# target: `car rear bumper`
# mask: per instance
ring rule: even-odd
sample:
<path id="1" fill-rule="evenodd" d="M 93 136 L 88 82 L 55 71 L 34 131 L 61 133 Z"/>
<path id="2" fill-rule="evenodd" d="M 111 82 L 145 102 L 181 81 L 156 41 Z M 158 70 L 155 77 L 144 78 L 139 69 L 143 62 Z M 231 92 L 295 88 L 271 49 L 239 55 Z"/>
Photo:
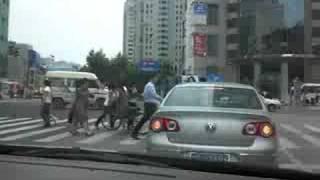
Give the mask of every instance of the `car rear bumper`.
<path id="1" fill-rule="evenodd" d="M 277 155 L 278 157 L 277 149 L 278 145 L 277 140 L 271 141 L 266 141 L 262 139 L 257 138 L 256 142 L 252 146 L 248 147 L 230 147 L 212 146 L 208 146 L 187 144 L 183 144 L 171 143 L 168 139 L 165 133 L 159 133 L 161 134 L 150 135 L 147 139 L 146 143 L 146 147 L 147 153 L 151 155 L 165 157 L 191 159 L 190 153 L 218 153 L 231 154 L 233 158 L 232 157 L 230 162 L 234 163 L 238 163 L 242 165 L 254 165 L 271 167 L 277 167 Z"/>

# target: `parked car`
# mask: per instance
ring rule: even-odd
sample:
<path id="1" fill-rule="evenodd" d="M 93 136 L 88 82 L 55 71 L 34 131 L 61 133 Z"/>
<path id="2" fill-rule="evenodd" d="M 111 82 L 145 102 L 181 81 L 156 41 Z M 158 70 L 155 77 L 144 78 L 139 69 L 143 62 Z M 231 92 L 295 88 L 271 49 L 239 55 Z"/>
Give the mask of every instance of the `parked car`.
<path id="1" fill-rule="evenodd" d="M 154 115 L 150 123 L 150 133 L 147 138 L 146 143 L 146 148 L 149 153 L 159 156 L 181 158 L 186 159 L 227 163 L 236 163 L 244 165 L 256 165 L 277 166 L 278 137 L 276 131 L 275 123 L 271 119 L 268 110 L 264 104 L 258 93 L 253 87 L 239 84 L 223 83 L 192 83 L 178 85 L 171 90 L 161 104 L 159 109 Z"/>

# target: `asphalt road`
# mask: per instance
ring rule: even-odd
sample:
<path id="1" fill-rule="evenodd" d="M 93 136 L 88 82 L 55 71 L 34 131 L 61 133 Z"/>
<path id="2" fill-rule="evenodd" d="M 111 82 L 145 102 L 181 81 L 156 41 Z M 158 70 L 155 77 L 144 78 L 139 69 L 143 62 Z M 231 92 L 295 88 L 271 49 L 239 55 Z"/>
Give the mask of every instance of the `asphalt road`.
<path id="1" fill-rule="evenodd" d="M 67 131 L 66 120 L 68 110 L 52 111 L 60 120 L 57 125 L 47 129 L 42 129 L 42 121 L 39 115 L 40 100 L 10 100 L 8 101 L 0 101 L 0 143 L 15 144 L 21 144 L 47 146 L 51 147 L 53 146 L 82 147 L 94 149 L 117 151 L 140 152 L 144 152 L 145 147 L 144 140 L 132 140 L 127 133 L 123 131 L 108 131 L 104 129 L 99 130 L 95 130 L 95 135 L 91 137 L 80 136 L 76 137 L 72 137 Z M 301 107 L 297 108 L 285 108 L 279 112 L 272 114 L 273 120 L 277 123 L 279 140 L 280 138 L 279 159 L 280 167 L 297 169 L 318 172 L 320 173 L 320 107 Z M 101 110 L 89 110 L 89 121 L 92 126 L 97 117 L 101 114 Z"/>

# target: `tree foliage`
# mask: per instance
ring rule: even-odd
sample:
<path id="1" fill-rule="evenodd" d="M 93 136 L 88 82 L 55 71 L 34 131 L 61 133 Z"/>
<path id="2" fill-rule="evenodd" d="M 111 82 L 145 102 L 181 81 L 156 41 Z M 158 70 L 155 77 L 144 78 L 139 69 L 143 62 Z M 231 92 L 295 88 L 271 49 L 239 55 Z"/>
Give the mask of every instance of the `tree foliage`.
<path id="1" fill-rule="evenodd" d="M 123 83 L 127 84 L 136 83 L 140 90 L 148 80 L 150 76 L 154 75 L 154 73 L 147 73 L 139 71 L 137 67 L 133 62 L 129 62 L 127 58 L 120 53 L 114 57 L 110 59 L 107 58 L 105 54 L 102 50 L 97 51 L 91 50 L 86 58 L 87 62 L 81 69 L 81 71 L 86 72 L 91 72 L 97 75 L 99 79 L 103 82 Z M 159 73 L 161 79 L 164 79 L 169 76 L 173 76 L 174 73 L 169 62 L 167 61 L 161 61 L 161 69 Z"/>

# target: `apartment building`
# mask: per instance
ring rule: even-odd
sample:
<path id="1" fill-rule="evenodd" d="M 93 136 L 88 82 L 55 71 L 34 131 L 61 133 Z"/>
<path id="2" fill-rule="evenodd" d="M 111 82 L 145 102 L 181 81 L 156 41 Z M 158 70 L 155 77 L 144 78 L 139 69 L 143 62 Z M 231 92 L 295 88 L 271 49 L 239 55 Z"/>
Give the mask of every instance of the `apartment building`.
<path id="1" fill-rule="evenodd" d="M 184 29 L 186 5 L 186 0 L 150 0 L 146 1 L 140 0 L 127 0 L 125 4 L 124 23 L 124 33 L 123 52 L 131 61 L 138 62 L 143 60 L 164 61 L 169 61 L 172 65 L 172 67 L 177 73 L 182 72 L 184 59 Z"/>

